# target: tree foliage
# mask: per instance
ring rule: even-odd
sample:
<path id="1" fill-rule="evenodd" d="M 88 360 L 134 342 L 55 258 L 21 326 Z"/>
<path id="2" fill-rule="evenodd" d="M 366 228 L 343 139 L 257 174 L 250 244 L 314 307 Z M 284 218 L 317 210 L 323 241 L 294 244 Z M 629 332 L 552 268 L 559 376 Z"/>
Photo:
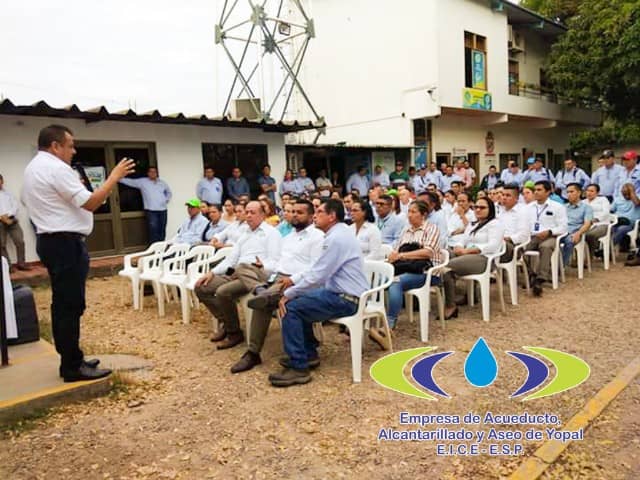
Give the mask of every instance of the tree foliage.
<path id="1" fill-rule="evenodd" d="M 577 12 L 582 0 L 523 0 L 519 3 L 524 7 L 539 13 L 549 18 L 565 23 L 567 19 L 575 15 Z"/>

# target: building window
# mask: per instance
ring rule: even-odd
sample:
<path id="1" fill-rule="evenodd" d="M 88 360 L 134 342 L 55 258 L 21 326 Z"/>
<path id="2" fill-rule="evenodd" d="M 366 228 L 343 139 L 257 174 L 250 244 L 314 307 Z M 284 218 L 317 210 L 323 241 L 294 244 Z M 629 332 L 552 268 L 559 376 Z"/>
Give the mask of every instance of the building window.
<path id="1" fill-rule="evenodd" d="M 232 176 L 232 170 L 236 167 L 240 168 L 243 177 L 247 179 L 251 190 L 251 197 L 256 198 L 260 193 L 259 186 L 257 180 L 261 174 L 261 170 L 264 165 L 268 163 L 267 145 L 233 144 L 226 144 L 202 143 L 203 162 L 203 166 L 212 166 L 215 171 L 215 175 L 219 178 L 226 184 L 226 180 Z"/>
<path id="2" fill-rule="evenodd" d="M 519 95 L 519 62 L 510 60 L 509 63 L 509 78 L 508 76 L 509 84 L 509 95 Z"/>
<path id="3" fill-rule="evenodd" d="M 509 162 L 513 161 L 517 163 L 519 167 L 522 167 L 521 160 L 520 161 L 521 155 L 516 153 L 501 153 L 499 156 L 499 167 L 501 171 L 508 167 Z"/>
<path id="4" fill-rule="evenodd" d="M 483 90 L 488 90 L 487 79 L 487 52 L 486 48 L 487 42 L 485 37 L 468 32 L 464 32 L 465 59 L 465 87 Z"/>

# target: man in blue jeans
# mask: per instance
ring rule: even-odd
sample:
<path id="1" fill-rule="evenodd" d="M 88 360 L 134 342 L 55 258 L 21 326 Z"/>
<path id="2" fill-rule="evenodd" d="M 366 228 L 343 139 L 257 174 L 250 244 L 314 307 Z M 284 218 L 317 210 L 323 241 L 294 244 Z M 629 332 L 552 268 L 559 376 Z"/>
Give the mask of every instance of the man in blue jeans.
<path id="1" fill-rule="evenodd" d="M 364 262 L 359 244 L 354 234 L 344 223 L 344 205 L 339 200 L 329 199 L 317 208 L 314 218 L 315 226 L 325 233 L 321 256 L 309 270 L 284 279 L 280 282 L 285 293 L 280 301 L 279 308 L 282 319 L 282 333 L 285 352 L 289 356 L 281 361 L 284 369 L 281 373 L 269 375 L 269 380 L 273 386 L 286 387 L 311 381 L 310 369 L 320 365 L 317 350 L 318 343 L 314 336 L 312 328 L 313 322 L 322 322 L 330 319 L 353 315 L 357 311 L 359 298 L 369 287 L 364 271 Z"/>

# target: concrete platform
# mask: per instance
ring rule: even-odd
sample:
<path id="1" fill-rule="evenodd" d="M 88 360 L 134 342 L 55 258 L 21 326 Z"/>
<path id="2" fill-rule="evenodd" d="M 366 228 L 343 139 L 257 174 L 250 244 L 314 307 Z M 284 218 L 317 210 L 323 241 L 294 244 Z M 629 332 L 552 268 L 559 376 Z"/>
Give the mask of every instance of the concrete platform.
<path id="1" fill-rule="evenodd" d="M 11 422 L 28 416 L 61 403 L 67 403 L 106 394 L 111 388 L 111 381 L 109 377 L 91 381 L 66 383 L 58 375 L 59 358 L 53 346 L 44 340 L 37 342 L 9 347 L 10 366 L 0 368 L 0 424 Z"/>
<path id="2" fill-rule="evenodd" d="M 25 284 L 30 286 L 49 285 L 49 279 L 47 269 L 39 262 L 28 263 L 31 268 L 29 271 L 21 271 L 17 270 L 11 273 L 11 278 L 12 284 Z M 89 278 L 110 276 L 114 275 L 123 268 L 123 255 L 106 257 L 94 258 L 90 259 Z"/>

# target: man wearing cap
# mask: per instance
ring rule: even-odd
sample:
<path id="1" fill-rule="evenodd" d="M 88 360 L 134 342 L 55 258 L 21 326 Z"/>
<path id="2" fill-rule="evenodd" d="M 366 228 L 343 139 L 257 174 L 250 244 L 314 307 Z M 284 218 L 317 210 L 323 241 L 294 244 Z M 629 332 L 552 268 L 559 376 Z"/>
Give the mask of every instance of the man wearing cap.
<path id="1" fill-rule="evenodd" d="M 636 194 L 640 197 L 640 165 L 637 164 L 638 154 L 634 151 L 626 151 L 622 158 L 623 170 L 620 176 L 619 181 L 616 187 L 615 196 L 621 196 L 622 185 L 626 183 L 631 183 L 634 187 Z"/>
<path id="2" fill-rule="evenodd" d="M 384 188 L 389 188 L 390 184 L 390 178 L 386 171 L 385 172 L 381 165 L 376 165 L 374 169 L 374 174 L 372 177 L 371 182 L 373 186 L 379 185 Z"/>
<path id="3" fill-rule="evenodd" d="M 544 181 L 553 182 L 554 180 L 552 174 L 548 169 L 543 166 L 543 160 L 539 158 L 530 157 L 527 161 L 527 165 L 531 167 L 524 175 L 523 181 L 525 182 L 530 180 L 535 183 L 540 181 Z"/>
<path id="4" fill-rule="evenodd" d="M 429 174 L 426 165 L 422 165 L 419 170 L 419 173 L 415 177 L 413 181 L 413 188 L 416 193 L 421 193 L 427 191 L 427 186 L 428 188 L 429 183 L 434 183 L 429 180 Z"/>
<path id="5" fill-rule="evenodd" d="M 524 174 L 520 170 L 517 163 L 514 161 L 510 161 L 507 168 L 502 171 L 500 175 L 500 179 L 504 185 L 515 184 L 522 188 L 524 181 Z"/>
<path id="6" fill-rule="evenodd" d="M 624 174 L 624 167 L 615 163 L 615 158 L 613 150 L 605 150 L 603 153 L 604 161 L 604 165 L 596 170 L 592 175 L 591 182 L 599 185 L 600 189 L 600 195 L 606 196 L 611 203 L 613 199 L 616 194 L 616 188 L 619 184 L 620 177 Z"/>
<path id="7" fill-rule="evenodd" d="M 577 166 L 575 160 L 571 158 L 567 158 L 564 162 L 564 169 L 557 173 L 555 181 L 556 188 L 560 189 L 562 198 L 568 201 L 567 190 L 567 186 L 572 183 L 576 183 L 580 184 L 581 190 L 585 189 L 591 182 L 589 177 L 586 172 Z"/>
<path id="8" fill-rule="evenodd" d="M 353 190 L 357 190 L 360 197 L 366 197 L 369 189 L 369 181 L 367 177 L 367 168 L 364 166 L 360 166 L 357 172 L 352 174 L 348 179 L 346 183 L 346 189 L 347 193 L 351 193 Z"/>
<path id="9" fill-rule="evenodd" d="M 167 214 L 167 205 L 171 198 L 172 193 L 167 183 L 159 179 L 157 167 L 151 165 L 147 170 L 147 176 L 140 178 L 121 178 L 118 183 L 134 188 L 139 189 L 143 200 L 143 206 L 147 223 L 149 243 L 164 241 L 166 236 Z"/>
<path id="10" fill-rule="evenodd" d="M 389 177 L 392 185 L 396 187 L 401 184 L 409 182 L 410 180 L 409 174 L 404 170 L 404 164 L 400 161 L 396 162 L 395 171 L 391 173 Z"/>
<path id="11" fill-rule="evenodd" d="M 200 201 L 197 199 L 191 199 L 185 203 L 189 217 L 181 225 L 174 240 L 175 243 L 185 243 L 193 246 L 201 242 L 203 237 L 203 233 L 207 227 L 208 223 L 207 219 L 200 214 Z"/>
<path id="12" fill-rule="evenodd" d="M 212 166 L 207 165 L 204 169 L 204 176 L 198 183 L 196 187 L 196 194 L 199 200 L 207 202 L 210 205 L 222 205 L 223 186 L 222 182 L 219 178 L 215 177 L 215 172 Z"/>

